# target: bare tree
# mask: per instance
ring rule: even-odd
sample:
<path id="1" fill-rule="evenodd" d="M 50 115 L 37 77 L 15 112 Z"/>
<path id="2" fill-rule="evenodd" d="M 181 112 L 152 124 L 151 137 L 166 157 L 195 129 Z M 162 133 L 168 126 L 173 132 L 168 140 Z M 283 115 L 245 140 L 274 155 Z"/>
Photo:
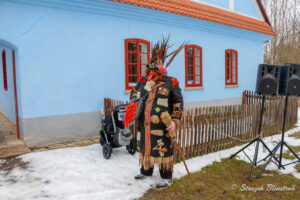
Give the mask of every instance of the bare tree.
<path id="1" fill-rule="evenodd" d="M 300 0 L 262 0 L 264 6 L 269 16 L 270 21 L 274 30 L 278 36 L 265 43 L 265 47 L 264 62 L 270 64 L 276 64 L 281 65 L 285 63 L 296 63 L 300 64 Z"/>

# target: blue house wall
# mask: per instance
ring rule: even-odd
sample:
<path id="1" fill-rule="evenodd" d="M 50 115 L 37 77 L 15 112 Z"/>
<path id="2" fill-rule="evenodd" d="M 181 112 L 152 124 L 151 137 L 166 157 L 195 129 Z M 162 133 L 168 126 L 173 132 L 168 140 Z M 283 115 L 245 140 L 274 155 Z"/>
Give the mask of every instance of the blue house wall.
<path id="1" fill-rule="evenodd" d="M 257 9 L 255 6 L 254 2 L 255 0 L 250 1 L 240 0 L 235 0 L 234 5 L 234 10 L 239 13 L 254 17 L 260 19 L 262 19 L 262 17 L 258 14 Z"/>
<path id="2" fill-rule="evenodd" d="M 242 14 L 260 19 L 262 19 L 262 17 L 258 14 L 257 9 L 255 5 L 256 1 L 254 0 L 234 0 L 234 9 L 233 11 L 237 13 Z M 197 2 L 201 2 L 206 3 L 210 5 L 218 6 L 218 7 L 230 10 L 229 4 L 230 0 L 191 0 Z"/>
<path id="3" fill-rule="evenodd" d="M 15 4 L 0 0 L 0 29 L 0 39 L 10 42 L 16 46 L 17 56 L 17 83 L 20 123 L 22 137 L 27 136 L 26 143 L 30 146 L 55 141 L 90 136 L 96 134 L 96 128 L 99 124 L 99 112 L 103 107 L 103 97 L 125 100 L 129 99 L 125 91 L 124 40 L 130 38 L 138 38 L 147 40 L 153 43 L 161 39 L 162 34 L 166 35 L 171 34 L 171 42 L 176 47 L 184 41 L 201 46 L 203 50 L 203 90 L 186 90 L 184 86 L 185 80 L 184 51 L 180 53 L 169 68 L 169 75 L 177 77 L 182 87 L 185 102 L 194 102 L 208 100 L 231 98 L 239 98 L 244 90 L 253 90 L 255 86 L 256 73 L 258 64 L 263 63 L 263 44 L 270 36 L 210 22 L 149 9 L 105 1 L 100 1 L 95 4 L 84 3 L 84 7 L 78 7 L 74 4 L 66 6 L 66 0 L 56 4 L 40 4 L 30 0 L 22 1 L 14 0 Z M 238 51 L 238 87 L 230 88 L 225 88 L 225 63 L 224 58 L 226 49 L 234 49 Z"/>

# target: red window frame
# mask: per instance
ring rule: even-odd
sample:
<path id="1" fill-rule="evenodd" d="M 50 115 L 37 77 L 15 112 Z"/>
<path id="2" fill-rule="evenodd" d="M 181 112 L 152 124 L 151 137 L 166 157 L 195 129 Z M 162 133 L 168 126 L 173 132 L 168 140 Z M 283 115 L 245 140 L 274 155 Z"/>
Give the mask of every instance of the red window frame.
<path id="1" fill-rule="evenodd" d="M 228 49 L 226 50 L 225 51 L 225 85 L 229 85 L 227 86 L 233 85 L 237 85 L 238 83 L 238 51 L 237 51 L 233 49 Z M 233 66 L 233 53 L 237 54 L 236 55 L 235 58 L 235 62 L 236 64 L 237 65 Z M 234 78 L 233 72 L 232 74 L 234 67 L 235 69 L 235 81 L 233 81 L 233 76 Z M 230 75 L 230 80 L 229 82 L 227 81 L 229 77 Z M 228 58 L 227 56 L 228 52 L 230 56 Z"/>
<path id="2" fill-rule="evenodd" d="M 203 82 L 202 63 L 202 47 L 195 45 L 186 45 L 185 48 L 185 86 L 188 87 L 201 87 L 203 86 Z M 197 58 L 198 57 L 200 58 L 200 65 L 196 65 L 195 59 Z M 200 56 L 197 56 L 195 54 L 195 49 L 199 49 L 200 51 Z M 189 57 L 193 59 L 193 61 L 192 65 L 189 65 L 188 60 Z M 193 49 L 192 55 L 188 55 L 188 49 L 191 48 Z M 189 77 L 193 77 L 193 83 L 188 83 L 188 79 Z M 200 67 L 200 74 L 196 74 L 196 67 Z M 188 68 L 192 68 L 192 75 L 188 74 Z M 200 83 L 196 83 L 196 77 L 199 76 L 200 78 Z"/>
<path id="3" fill-rule="evenodd" d="M 4 49 L 2 52 L 2 61 L 3 73 L 4 89 L 6 91 L 8 90 L 7 81 L 7 74 L 6 59 L 6 52 Z"/>
<path id="4" fill-rule="evenodd" d="M 146 40 L 134 38 L 130 38 L 132 39 L 126 39 L 125 42 L 125 84 L 125 88 L 126 90 L 130 90 L 130 89 L 135 86 L 131 86 L 129 85 L 130 81 L 130 78 L 135 77 L 136 77 L 136 81 L 140 79 L 142 75 L 141 73 L 142 69 L 141 66 L 149 64 L 150 60 L 150 42 Z M 129 54 L 137 54 L 136 57 L 136 63 L 129 63 L 128 56 L 129 58 Z M 128 43 L 131 43 L 134 42 L 136 43 L 136 51 L 129 51 L 128 48 Z M 140 49 L 140 43 L 144 43 L 147 44 L 147 52 L 141 52 Z M 141 63 L 141 59 L 140 58 L 141 54 L 147 54 L 147 63 Z M 137 67 L 137 72 L 136 74 L 132 74 L 131 70 L 132 68 L 128 66 L 133 66 L 131 65 L 136 65 Z"/>

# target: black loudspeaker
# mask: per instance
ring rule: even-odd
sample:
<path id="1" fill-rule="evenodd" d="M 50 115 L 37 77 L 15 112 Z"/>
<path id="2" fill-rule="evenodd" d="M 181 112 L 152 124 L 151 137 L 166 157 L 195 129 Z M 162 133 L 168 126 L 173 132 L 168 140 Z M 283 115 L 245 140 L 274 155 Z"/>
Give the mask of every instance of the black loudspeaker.
<path id="1" fill-rule="evenodd" d="M 278 93 L 281 95 L 290 96 L 299 96 L 300 94 L 300 64 L 294 64 L 288 63 L 281 67 L 280 68 L 280 76 L 279 89 Z"/>
<path id="2" fill-rule="evenodd" d="M 257 94 L 268 95 L 276 95 L 277 93 L 280 74 L 279 66 L 278 65 L 260 64 L 258 67 L 257 79 L 256 86 L 256 92 Z"/>

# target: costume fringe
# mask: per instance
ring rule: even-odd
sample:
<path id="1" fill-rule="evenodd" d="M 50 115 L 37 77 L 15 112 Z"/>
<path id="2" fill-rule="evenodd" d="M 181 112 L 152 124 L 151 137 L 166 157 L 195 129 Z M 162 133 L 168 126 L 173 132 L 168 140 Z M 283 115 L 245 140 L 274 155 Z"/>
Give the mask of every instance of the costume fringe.
<path id="1" fill-rule="evenodd" d="M 144 156 L 141 152 L 139 160 L 139 164 L 143 166 L 144 169 L 147 170 L 154 167 L 154 164 L 156 164 L 160 167 L 158 168 L 161 169 L 168 171 L 171 170 L 173 173 L 173 167 L 174 165 L 173 160 L 173 156 L 165 157 L 160 157 Z"/>

